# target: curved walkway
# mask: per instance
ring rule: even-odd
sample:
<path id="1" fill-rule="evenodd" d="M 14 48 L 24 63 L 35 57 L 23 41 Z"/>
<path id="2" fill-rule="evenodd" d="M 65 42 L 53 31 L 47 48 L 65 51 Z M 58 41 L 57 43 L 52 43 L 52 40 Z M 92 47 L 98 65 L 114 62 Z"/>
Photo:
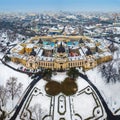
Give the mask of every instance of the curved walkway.
<path id="1" fill-rule="evenodd" d="M 93 88 L 96 92 L 100 99 L 104 107 L 107 114 L 107 120 L 120 120 L 120 115 L 115 115 L 117 116 L 113 115 L 113 114 L 108 107 L 108 106 L 105 101 L 101 95 L 99 91 L 93 83 L 88 79 L 87 75 L 85 75 L 81 73 L 79 73 L 79 76 L 88 82 Z M 23 105 L 25 101 L 25 100 L 29 94 L 31 90 L 35 85 L 44 75 L 40 75 L 42 76 L 38 76 L 40 77 L 34 80 L 30 83 L 24 96 L 16 110 L 14 114 L 11 118 L 10 120 L 15 120 Z M 34 73 L 32 72 L 27 72 L 16 69 L 13 67 L 9 65 L 1 59 L 0 60 L 1 62 L 8 67 L 18 72 L 20 72 L 26 74 L 32 74 L 41 73 L 39 72 Z"/>
<path id="2" fill-rule="evenodd" d="M 12 69 L 13 70 L 17 71 L 18 72 L 23 73 L 28 75 L 33 74 L 42 73 L 40 71 L 38 72 L 33 73 L 35 72 L 29 72 L 20 70 L 15 68 L 11 66 L 1 59 L 0 60 L 5 66 L 6 66 Z"/>
<path id="3" fill-rule="evenodd" d="M 101 95 L 99 91 L 93 83 L 88 79 L 87 75 L 85 75 L 81 73 L 79 73 L 79 76 L 88 82 L 93 88 L 95 90 L 101 101 L 107 114 L 107 120 L 120 120 L 120 115 L 115 115 L 117 116 L 113 115 L 113 114 L 108 107 L 108 106 L 105 101 Z"/>
<path id="4" fill-rule="evenodd" d="M 10 119 L 11 120 L 16 120 L 17 116 L 19 113 L 21 109 L 25 102 L 25 100 L 31 91 L 32 89 L 43 76 L 44 75 L 40 76 L 39 77 L 39 78 L 32 81 L 29 85 L 28 89 L 25 94 L 23 98 L 19 104 L 19 105 L 16 109 L 15 113 L 14 114 Z"/>

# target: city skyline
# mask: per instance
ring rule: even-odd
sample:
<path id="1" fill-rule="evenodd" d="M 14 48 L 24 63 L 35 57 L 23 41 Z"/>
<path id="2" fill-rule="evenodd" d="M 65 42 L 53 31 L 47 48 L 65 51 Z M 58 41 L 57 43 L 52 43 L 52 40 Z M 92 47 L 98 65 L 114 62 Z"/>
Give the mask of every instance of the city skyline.
<path id="1" fill-rule="evenodd" d="M 92 12 L 96 11 L 101 12 L 107 12 L 111 11 L 116 12 L 120 12 L 120 0 L 18 0 L 20 1 L 14 0 L 1 0 L 0 3 L 0 12 L 34 12 L 51 11 L 61 11 L 59 10 L 66 11 L 81 11 Z"/>

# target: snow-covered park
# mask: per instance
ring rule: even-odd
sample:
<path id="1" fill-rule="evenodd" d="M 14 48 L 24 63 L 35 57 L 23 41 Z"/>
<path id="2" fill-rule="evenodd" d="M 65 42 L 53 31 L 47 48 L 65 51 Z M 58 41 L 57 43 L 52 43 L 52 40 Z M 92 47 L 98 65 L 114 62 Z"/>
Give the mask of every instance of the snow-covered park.
<path id="1" fill-rule="evenodd" d="M 67 96 L 62 93 L 59 93 L 59 94 L 55 96 L 51 96 L 47 95 L 45 90 L 45 86 L 47 82 L 43 79 L 40 80 L 32 89 L 30 93 L 26 99 L 23 101 L 25 101 L 23 106 L 20 111 L 19 115 L 17 116 L 17 120 L 24 118 L 26 118 L 26 120 L 28 120 L 31 118 L 36 119 L 38 118 L 44 120 L 55 120 L 59 118 L 60 120 L 64 120 L 69 118 L 69 120 L 79 120 L 91 118 L 91 120 L 98 119 L 100 118 L 101 120 L 105 119 L 107 115 L 106 114 L 104 107 L 99 97 L 96 92 L 89 83 L 84 80 L 83 78 L 79 77 L 78 77 L 76 81 L 76 82 L 78 86 L 78 90 L 75 94 L 71 96 Z M 85 72 L 89 79 L 99 91 L 108 106 L 108 107 L 112 112 L 115 115 L 120 115 L 120 87 L 120 82 L 118 81 L 114 83 L 110 82 L 111 83 L 106 83 L 105 78 L 103 78 L 99 69 L 100 66 L 96 66 L 98 67 L 92 69 Z M 9 113 L 11 112 L 11 113 L 10 117 L 15 111 L 15 109 L 20 101 L 22 100 L 25 93 L 28 88 L 29 84 L 34 80 L 29 77 L 29 76 L 23 73 L 18 72 L 11 69 L 0 62 L 0 86 L 2 86 L 6 87 L 6 84 L 10 77 L 14 77 L 17 78 L 17 82 L 22 84 L 22 92 L 16 97 L 12 100 L 11 98 L 7 98 L 7 101 L 3 109 Z M 51 79 L 60 83 L 67 77 L 66 72 L 58 72 L 55 74 L 53 74 Z M 113 61 L 119 58 L 120 54 L 118 49 L 118 51 L 114 53 L 113 57 L 114 57 Z M 16 64 L 14 63 L 9 63 L 9 65 L 16 68 Z M 0 52 L 0 60 L 4 55 L 5 54 L 1 53 Z M 114 62 L 114 65 L 116 69 L 117 67 L 117 62 Z M 31 116 L 30 112 L 31 110 L 32 114 Z"/>

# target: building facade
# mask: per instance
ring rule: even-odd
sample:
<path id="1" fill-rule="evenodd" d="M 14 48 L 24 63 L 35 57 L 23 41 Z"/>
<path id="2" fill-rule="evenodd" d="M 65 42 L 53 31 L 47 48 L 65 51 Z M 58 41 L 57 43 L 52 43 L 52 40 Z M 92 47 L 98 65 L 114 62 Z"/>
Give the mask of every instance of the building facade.
<path id="1" fill-rule="evenodd" d="M 109 49 L 105 46 L 102 46 L 101 48 L 101 43 L 96 42 L 84 36 L 46 36 L 40 37 L 36 36 L 30 40 L 20 44 L 11 49 L 9 57 L 11 58 L 11 61 L 15 62 L 20 63 L 29 69 L 37 69 L 41 68 L 43 69 L 62 70 L 66 70 L 72 67 L 82 67 L 85 69 L 90 69 L 95 67 L 99 64 L 112 60 L 112 55 Z M 38 42 L 41 41 L 43 42 Z"/>

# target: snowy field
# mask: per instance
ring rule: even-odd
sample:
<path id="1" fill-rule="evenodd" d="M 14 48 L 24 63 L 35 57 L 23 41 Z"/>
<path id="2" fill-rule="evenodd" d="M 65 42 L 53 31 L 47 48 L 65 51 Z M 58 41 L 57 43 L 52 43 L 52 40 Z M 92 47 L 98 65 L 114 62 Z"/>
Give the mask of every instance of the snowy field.
<path id="1" fill-rule="evenodd" d="M 95 68 L 95 69 L 87 71 L 87 73 L 88 77 L 91 81 L 98 89 L 108 105 L 108 106 L 113 113 L 118 109 L 120 108 L 120 91 L 119 93 L 120 89 L 120 82 L 106 84 L 105 80 L 101 77 L 101 75 L 97 70 L 97 68 Z"/>
<path id="2" fill-rule="evenodd" d="M 0 85 L 3 85 L 5 87 L 7 80 L 11 77 L 16 77 L 18 82 L 21 82 L 23 85 L 22 93 L 25 92 L 24 91 L 27 87 L 31 81 L 31 78 L 28 77 L 28 75 L 17 72 L 11 69 L 4 65 L 0 62 Z M 8 103 L 6 107 L 8 111 L 12 111 L 11 110 L 16 104 L 18 100 L 19 99 L 14 99 L 13 103 L 14 103 L 13 105 L 10 99 L 8 101 L 9 105 Z M 3 54 L 0 54 L 0 58 L 2 58 Z M 21 97 L 22 95 L 21 93 Z"/>
<path id="3" fill-rule="evenodd" d="M 0 62 L 0 85 L 5 85 L 7 80 L 11 77 L 16 77 L 20 83 L 21 82 L 23 85 L 23 92 L 25 89 L 31 81 L 31 78 L 28 77 L 28 75 L 17 72 L 11 69 L 4 65 Z"/>

